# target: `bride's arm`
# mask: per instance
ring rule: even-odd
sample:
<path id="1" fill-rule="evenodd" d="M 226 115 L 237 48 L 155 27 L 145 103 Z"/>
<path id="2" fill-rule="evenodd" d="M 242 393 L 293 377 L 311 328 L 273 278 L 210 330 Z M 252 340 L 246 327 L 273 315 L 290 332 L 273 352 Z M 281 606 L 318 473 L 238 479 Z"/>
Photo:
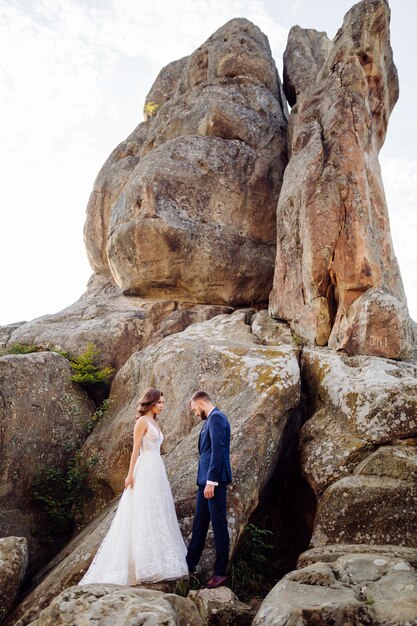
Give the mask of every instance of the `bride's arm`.
<path id="1" fill-rule="evenodd" d="M 147 421 L 145 417 L 141 416 L 137 421 L 135 425 L 133 436 L 133 448 L 130 461 L 129 470 L 127 476 L 125 480 L 125 488 L 132 486 L 133 488 L 133 470 L 137 459 L 143 436 L 147 430 L 148 426 Z"/>

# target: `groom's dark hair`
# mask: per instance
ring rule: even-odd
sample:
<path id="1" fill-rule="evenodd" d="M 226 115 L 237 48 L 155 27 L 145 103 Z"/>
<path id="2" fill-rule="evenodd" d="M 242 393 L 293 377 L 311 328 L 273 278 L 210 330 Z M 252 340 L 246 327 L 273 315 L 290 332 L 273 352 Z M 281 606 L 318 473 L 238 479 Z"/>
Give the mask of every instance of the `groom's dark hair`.
<path id="1" fill-rule="evenodd" d="M 208 393 L 203 390 L 197 390 L 192 396 L 190 400 L 190 403 L 197 400 L 201 400 L 202 399 L 206 401 L 211 402 L 211 399 Z"/>

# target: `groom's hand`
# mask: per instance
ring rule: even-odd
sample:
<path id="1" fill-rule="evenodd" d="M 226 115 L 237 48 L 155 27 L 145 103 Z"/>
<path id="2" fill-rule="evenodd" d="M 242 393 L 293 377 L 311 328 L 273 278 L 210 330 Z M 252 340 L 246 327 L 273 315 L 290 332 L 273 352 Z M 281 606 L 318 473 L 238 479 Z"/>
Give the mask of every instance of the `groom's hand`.
<path id="1" fill-rule="evenodd" d="M 205 498 L 210 499 L 214 497 L 214 494 L 215 486 L 210 484 L 207 484 L 204 490 L 204 496 Z"/>

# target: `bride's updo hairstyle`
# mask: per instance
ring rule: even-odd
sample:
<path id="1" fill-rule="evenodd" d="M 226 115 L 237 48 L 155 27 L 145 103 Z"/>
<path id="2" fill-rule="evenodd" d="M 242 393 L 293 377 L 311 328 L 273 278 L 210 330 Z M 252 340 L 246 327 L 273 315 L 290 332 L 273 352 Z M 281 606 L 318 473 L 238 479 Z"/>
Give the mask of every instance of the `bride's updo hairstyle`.
<path id="1" fill-rule="evenodd" d="M 163 397 L 163 392 L 155 388 L 151 387 L 146 389 L 139 401 L 139 407 L 137 417 L 141 416 L 147 413 L 151 407 L 157 404 L 161 397 Z"/>

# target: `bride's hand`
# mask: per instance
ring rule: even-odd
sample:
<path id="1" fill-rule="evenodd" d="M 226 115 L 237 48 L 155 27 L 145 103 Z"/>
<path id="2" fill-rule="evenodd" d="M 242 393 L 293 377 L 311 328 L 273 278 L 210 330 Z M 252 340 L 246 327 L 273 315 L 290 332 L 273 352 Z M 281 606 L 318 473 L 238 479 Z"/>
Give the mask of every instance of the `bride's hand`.
<path id="1" fill-rule="evenodd" d="M 133 476 L 132 476 L 128 474 L 125 480 L 125 488 L 126 490 L 129 486 L 133 488 L 134 481 L 133 480 Z"/>

